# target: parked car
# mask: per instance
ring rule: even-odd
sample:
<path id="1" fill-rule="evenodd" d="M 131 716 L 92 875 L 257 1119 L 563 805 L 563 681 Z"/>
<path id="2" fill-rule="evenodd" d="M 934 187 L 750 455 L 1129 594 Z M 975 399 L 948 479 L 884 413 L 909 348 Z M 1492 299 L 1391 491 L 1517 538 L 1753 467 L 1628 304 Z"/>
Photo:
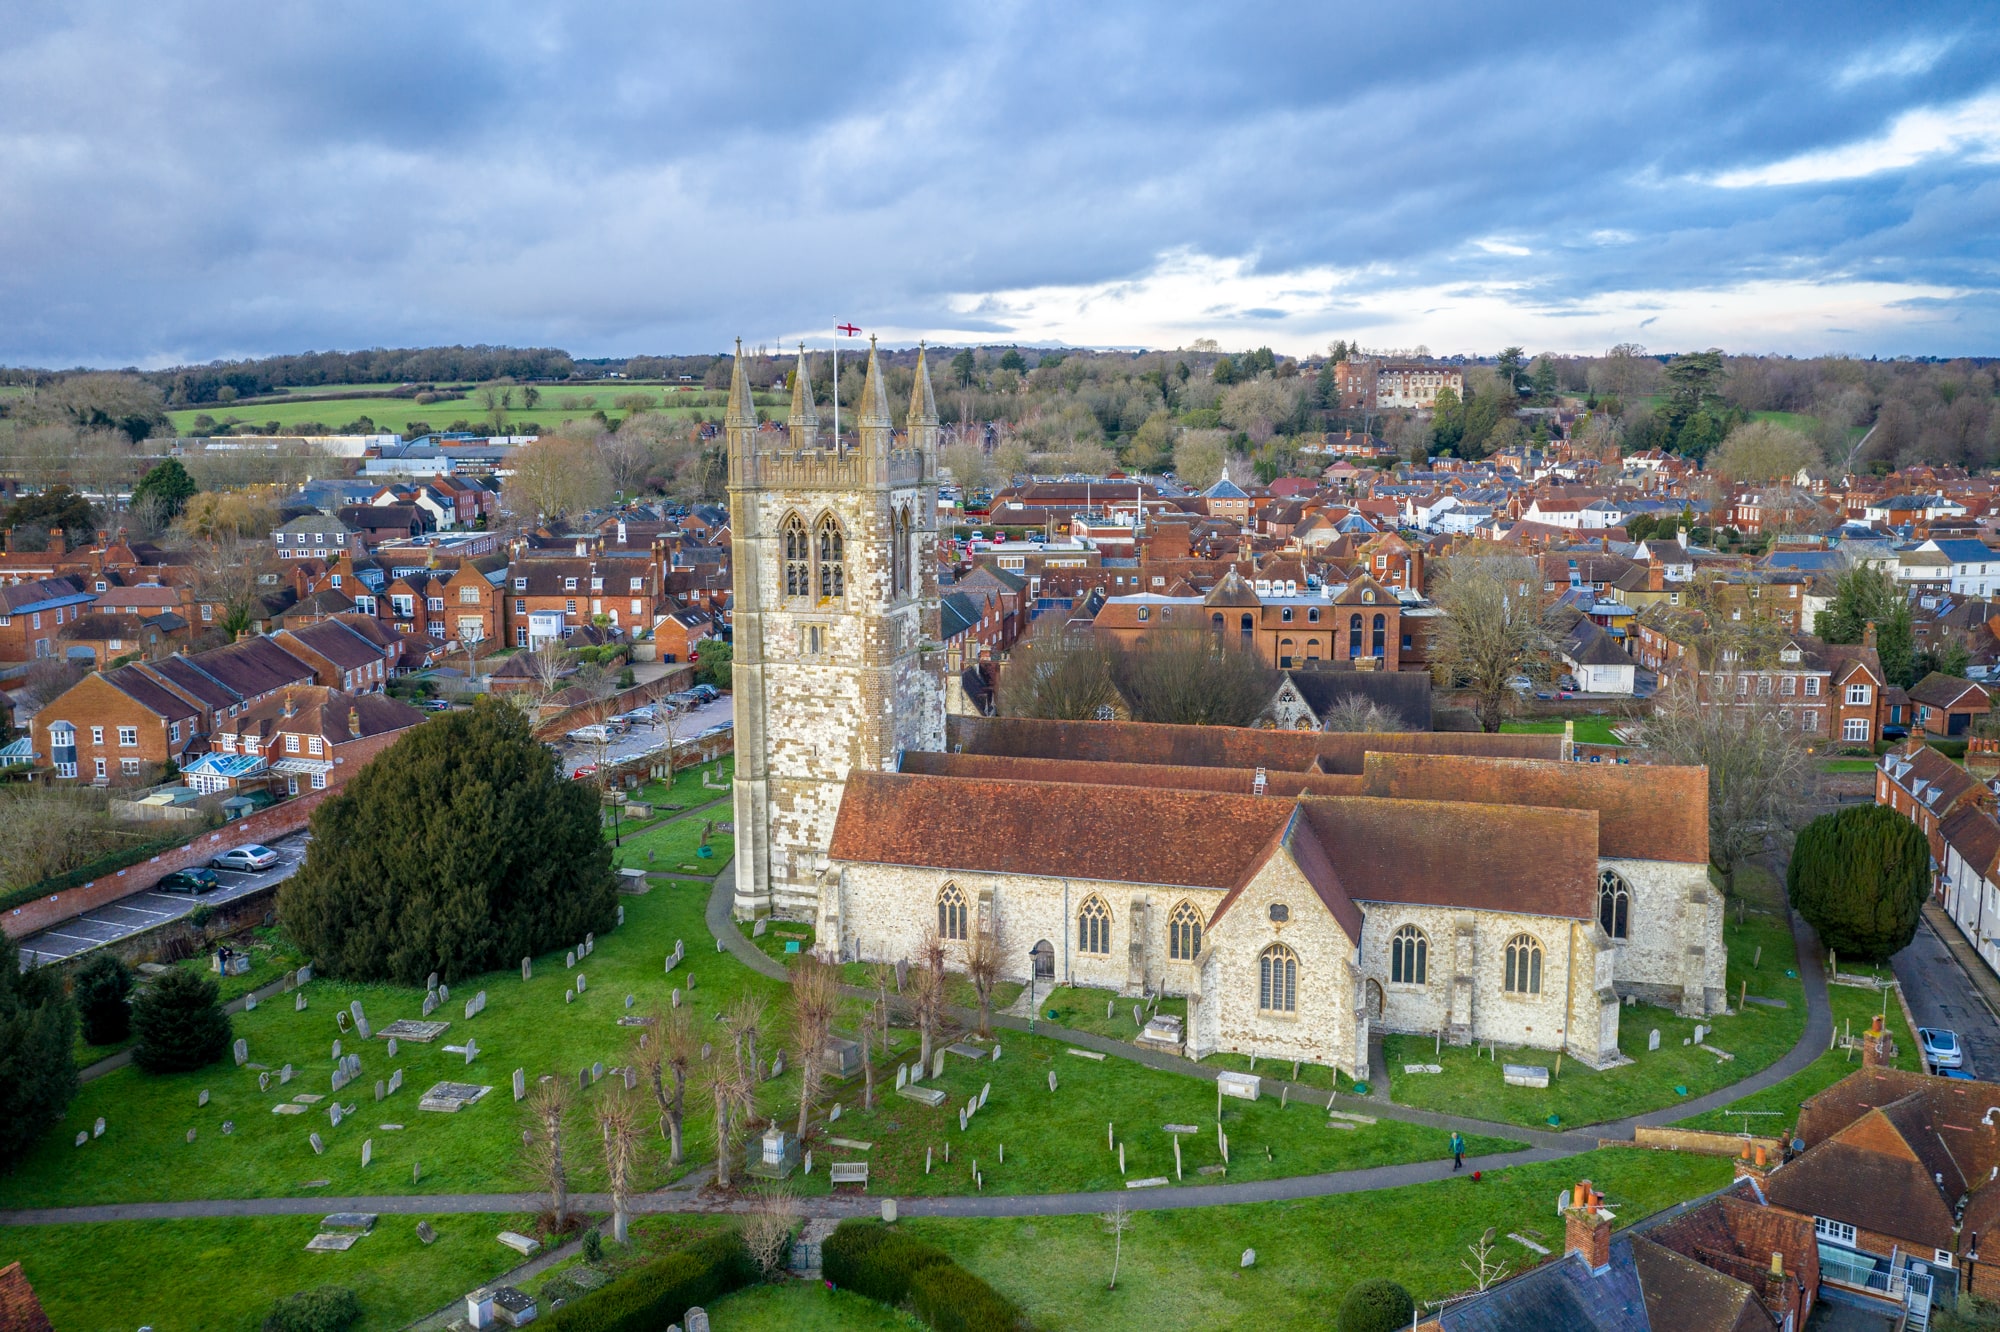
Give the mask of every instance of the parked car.
<path id="1" fill-rule="evenodd" d="M 1924 1062 L 1934 1070 L 1961 1067 L 1963 1063 L 1963 1050 L 1955 1031 L 1920 1027 L 1916 1030 L 1921 1044 Z"/>
<path id="2" fill-rule="evenodd" d="M 707 684 L 698 684 L 688 691 L 702 703 L 709 703 L 715 701 L 719 696 L 719 691 L 715 686 Z"/>
<path id="3" fill-rule="evenodd" d="M 424 711 L 439 712 L 449 710 L 451 706 L 449 700 L 439 699 L 429 699 L 422 702 L 420 706 Z"/>
<path id="4" fill-rule="evenodd" d="M 616 738 L 619 730 L 605 723 L 597 723 L 578 728 L 567 733 L 567 738 L 573 742 L 584 743 L 607 743 Z"/>
<path id="5" fill-rule="evenodd" d="M 595 776 L 598 768 L 594 765 L 584 765 L 574 769 L 570 775 L 572 779 L 581 780 Z"/>
<path id="6" fill-rule="evenodd" d="M 248 844 L 224 852 L 209 862 L 212 868 L 250 872 L 265 870 L 279 863 L 280 857 L 277 852 L 259 844 Z"/>
<path id="7" fill-rule="evenodd" d="M 221 880 L 212 870 L 197 867 L 168 874 L 154 885 L 154 890 L 164 892 L 185 892 L 197 894 L 208 892 L 221 886 Z"/>

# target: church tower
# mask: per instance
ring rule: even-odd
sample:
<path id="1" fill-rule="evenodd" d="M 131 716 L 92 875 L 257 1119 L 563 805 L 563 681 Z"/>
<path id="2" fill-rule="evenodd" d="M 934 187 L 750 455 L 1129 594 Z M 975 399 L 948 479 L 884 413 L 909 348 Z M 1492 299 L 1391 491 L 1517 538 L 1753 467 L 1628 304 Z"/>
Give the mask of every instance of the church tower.
<path id="1" fill-rule="evenodd" d="M 820 906 L 820 872 L 849 770 L 895 770 L 902 751 L 943 749 L 944 721 L 936 551 L 938 422 L 934 396 L 921 349 L 904 439 L 894 431 L 882 369 L 872 339 L 855 443 L 822 435 L 805 354 L 801 346 L 787 434 L 759 433 L 739 341 L 725 419 L 733 548 L 734 642 L 736 916 L 813 920 Z"/>

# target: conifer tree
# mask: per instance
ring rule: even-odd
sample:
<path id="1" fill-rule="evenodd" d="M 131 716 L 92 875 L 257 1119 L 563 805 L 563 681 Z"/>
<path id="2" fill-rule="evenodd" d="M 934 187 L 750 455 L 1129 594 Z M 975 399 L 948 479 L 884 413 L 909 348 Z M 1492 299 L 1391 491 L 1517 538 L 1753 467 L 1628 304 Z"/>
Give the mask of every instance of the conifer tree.
<path id="1" fill-rule="evenodd" d="M 1887 807 L 1868 805 L 1847 808 L 1814 820 L 1797 836 L 1787 875 L 1787 892 L 1792 905 L 1818 932 L 1824 945 L 1840 954 L 1883 960 L 1910 944 L 1929 889 L 1929 842 L 1911 820 Z"/>
<path id="2" fill-rule="evenodd" d="M 279 892 L 279 916 L 283 928 L 321 969 L 342 977 L 419 984 L 432 970 L 451 981 L 568 944 L 612 924 L 616 893 L 609 848 L 600 836 L 597 789 L 563 779 L 548 748 L 533 737 L 519 709 L 482 699 L 472 710 L 446 714 L 410 731 L 314 812 L 308 859 Z"/>
<path id="3" fill-rule="evenodd" d="M 73 993 L 86 1043 L 94 1045 L 107 1045 L 122 1041 L 129 1034 L 131 1022 L 129 998 L 133 985 L 132 973 L 121 959 L 109 953 L 97 953 L 78 971 L 73 981 Z"/>
<path id="4" fill-rule="evenodd" d="M 74 1007 L 64 993 L 58 968 L 39 967 L 23 972 L 15 966 L 0 967 L 0 1165 L 12 1165 L 44 1130 L 59 1121 L 78 1086 L 73 1051 L 76 1023 Z"/>
<path id="5" fill-rule="evenodd" d="M 131 1024 L 137 1038 L 132 1059 L 141 1069 L 153 1073 L 179 1072 L 203 1067 L 220 1060 L 229 1049 L 232 1029 L 230 1019 L 222 1007 L 216 982 L 189 969 L 175 967 L 159 975 L 133 1002 Z"/>

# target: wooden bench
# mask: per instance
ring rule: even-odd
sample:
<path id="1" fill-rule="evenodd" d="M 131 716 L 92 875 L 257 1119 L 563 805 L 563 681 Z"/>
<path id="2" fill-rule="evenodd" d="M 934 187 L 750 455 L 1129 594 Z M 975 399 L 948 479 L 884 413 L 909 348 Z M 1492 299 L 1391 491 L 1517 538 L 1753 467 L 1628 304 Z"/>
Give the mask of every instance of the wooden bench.
<path id="1" fill-rule="evenodd" d="M 836 1187 L 843 1184 L 859 1184 L 864 1192 L 868 1184 L 869 1166 L 866 1161 L 830 1163 L 830 1180 L 832 1185 Z"/>

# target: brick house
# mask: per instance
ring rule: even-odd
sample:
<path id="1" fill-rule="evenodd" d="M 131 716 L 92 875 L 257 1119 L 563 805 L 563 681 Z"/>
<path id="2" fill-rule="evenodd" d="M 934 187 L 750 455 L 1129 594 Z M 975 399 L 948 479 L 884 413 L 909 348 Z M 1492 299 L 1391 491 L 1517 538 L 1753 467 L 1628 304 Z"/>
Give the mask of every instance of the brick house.
<path id="1" fill-rule="evenodd" d="M 1988 804 L 1989 794 L 1965 769 L 1924 743 L 1920 738 L 1914 737 L 1885 753 L 1877 765 L 1876 804 L 1887 806 L 1913 820 L 1930 842 L 1933 867 L 1944 865 L 1947 858 L 1942 823 L 1961 808 Z"/>
<path id="2" fill-rule="evenodd" d="M 670 612 L 659 620 L 654 632 L 661 661 L 692 661 L 701 643 L 717 636 L 713 616 L 705 610 L 684 609 Z"/>
<path id="3" fill-rule="evenodd" d="M 218 725 L 209 759 L 259 759 L 273 783 L 281 783 L 289 795 L 341 785 L 353 770 L 427 718 L 424 713 L 399 700 L 375 693 L 354 693 L 322 686 L 300 686 L 267 699 Z M 188 785 L 219 791 L 227 781 L 242 781 L 240 767 L 228 779 L 219 774 L 223 764 L 206 765 L 200 759 L 188 767 Z M 219 770 L 211 776 L 209 765 Z"/>
<path id="4" fill-rule="evenodd" d="M 532 646 L 550 637 L 567 638 L 602 614 L 611 628 L 625 632 L 655 628 L 656 616 L 666 613 L 658 598 L 659 566 L 650 560 L 565 556 L 516 559 L 507 571 L 503 593 L 508 640 L 517 646 Z"/>
<path id="5" fill-rule="evenodd" d="M 57 631 L 83 614 L 97 600 L 94 594 L 83 590 L 78 582 L 68 578 L 38 578 L 0 586 L 0 662 L 27 662 L 62 654 Z"/>
<path id="6" fill-rule="evenodd" d="M 1934 671 L 1908 689 L 1908 696 L 1915 713 L 1912 725 L 1931 735 L 1958 737 L 1968 733 L 1975 719 L 1991 711 L 1991 700 L 1986 690 L 1978 683 Z"/>
<path id="7" fill-rule="evenodd" d="M 311 558 L 326 559 L 344 552 L 360 552 L 366 544 L 353 529 L 336 517 L 321 513 L 306 515 L 286 522 L 272 532 L 273 547 L 281 559 Z"/>
<path id="8" fill-rule="evenodd" d="M 278 632 L 273 638 L 286 652 L 313 667 L 316 683 L 350 692 L 379 692 L 384 688 L 393 660 L 393 654 L 337 618 Z"/>
<path id="9" fill-rule="evenodd" d="M 133 656 L 149 659 L 173 650 L 174 642 L 153 619 L 127 615 L 95 613 L 76 617 L 57 632 L 63 650 L 58 654 L 73 663 L 92 669 L 102 669 L 122 657 Z"/>

